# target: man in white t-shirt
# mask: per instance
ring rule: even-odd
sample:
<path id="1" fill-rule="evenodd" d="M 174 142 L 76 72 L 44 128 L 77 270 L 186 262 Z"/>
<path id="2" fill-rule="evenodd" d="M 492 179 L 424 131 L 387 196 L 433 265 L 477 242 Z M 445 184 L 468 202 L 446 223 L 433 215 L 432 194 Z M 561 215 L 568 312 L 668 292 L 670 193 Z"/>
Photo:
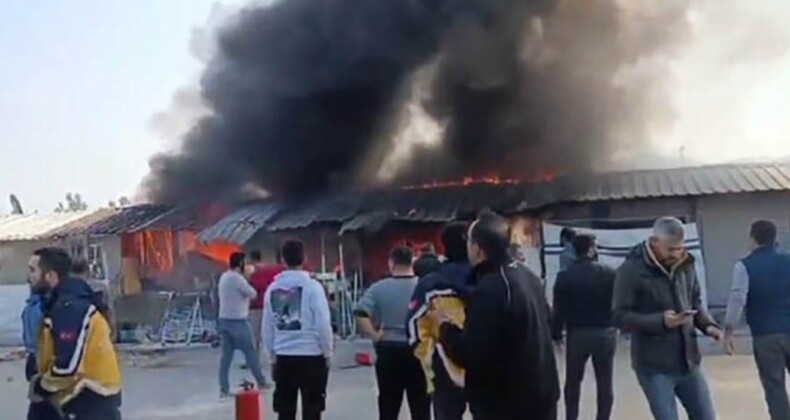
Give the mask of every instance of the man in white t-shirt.
<path id="1" fill-rule="evenodd" d="M 282 244 L 281 255 L 287 269 L 275 277 L 275 281 L 269 286 L 264 297 L 263 326 L 262 336 L 265 349 L 273 365 L 272 370 L 276 385 L 273 398 L 273 407 L 280 420 L 294 420 L 296 415 L 298 397 L 301 392 L 303 420 L 319 420 L 324 410 L 329 364 L 332 355 L 333 341 L 329 306 L 324 288 L 302 268 L 305 260 L 304 244 L 296 240 L 287 240 Z"/>

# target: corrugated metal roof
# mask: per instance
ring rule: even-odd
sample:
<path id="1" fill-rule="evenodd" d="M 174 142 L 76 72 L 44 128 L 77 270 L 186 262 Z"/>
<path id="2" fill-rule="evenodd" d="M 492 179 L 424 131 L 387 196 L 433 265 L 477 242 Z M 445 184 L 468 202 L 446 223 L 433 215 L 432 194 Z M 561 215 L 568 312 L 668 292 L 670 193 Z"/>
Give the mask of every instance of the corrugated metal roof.
<path id="1" fill-rule="evenodd" d="M 90 226 L 85 232 L 92 235 L 112 235 L 131 232 L 151 222 L 171 209 L 166 206 L 144 204 L 129 207 L 121 208 L 119 212 Z"/>
<path id="2" fill-rule="evenodd" d="M 39 214 L 11 215 L 0 218 L 0 241 L 16 241 L 45 239 L 55 237 L 54 233 L 66 225 L 79 220 L 93 213 L 94 212 L 67 212 L 65 213 Z"/>
<path id="3" fill-rule="evenodd" d="M 586 177 L 564 178 L 548 185 L 561 191 L 566 190 L 562 201 L 596 201 L 708 195 L 713 194 L 741 193 L 775 191 L 790 191 L 790 164 L 784 163 L 755 163 L 757 164 L 719 165 L 659 170 L 648 170 L 605 173 Z"/>
<path id="4" fill-rule="evenodd" d="M 363 203 L 364 195 L 357 192 L 344 192 L 340 193 L 329 193 L 309 199 L 295 202 L 285 203 L 266 225 L 267 229 L 273 231 L 303 228 L 318 223 L 331 222 L 335 223 L 350 219 L 359 212 L 360 207 Z"/>
<path id="5" fill-rule="evenodd" d="M 764 164 L 719 165 L 685 168 L 615 172 L 577 176 L 564 176 L 547 183 L 499 184 L 479 184 L 430 188 L 400 189 L 395 188 L 366 191 L 329 193 L 306 200 L 275 205 L 272 201 L 246 207 L 201 233 L 200 238 L 205 241 L 222 240 L 243 243 L 262 227 L 272 231 L 302 228 L 318 223 L 335 223 L 345 230 L 353 230 L 379 222 L 385 215 L 393 220 L 428 222 L 445 222 L 459 218 L 470 217 L 485 207 L 505 214 L 539 208 L 555 203 L 600 201 L 775 191 L 790 191 L 790 163 L 762 163 Z"/>
<path id="6" fill-rule="evenodd" d="M 278 211 L 280 207 L 278 204 L 272 201 L 266 201 L 246 205 L 229 214 L 213 225 L 204 230 L 198 235 L 198 239 L 204 242 L 224 241 L 242 245 L 254 236 Z"/>
<path id="7" fill-rule="evenodd" d="M 93 225 L 107 219 L 112 216 L 118 213 L 121 209 L 113 208 L 103 208 L 90 213 L 85 216 L 74 221 L 66 224 L 51 232 L 51 236 L 58 237 L 83 234 Z"/>
<path id="8" fill-rule="evenodd" d="M 185 230 L 194 231 L 198 231 L 210 226 L 219 220 L 226 214 L 221 214 L 217 215 L 213 208 L 180 206 L 171 209 L 163 213 L 151 220 L 134 228 L 133 231 L 148 230 L 169 230 L 180 231 Z"/>
<path id="9" fill-rule="evenodd" d="M 394 215 L 388 212 L 375 212 L 371 213 L 366 213 L 360 214 L 345 222 L 341 227 L 339 233 L 341 235 L 347 232 L 351 232 L 360 230 L 377 231 L 384 227 L 388 223 L 394 219 Z"/>

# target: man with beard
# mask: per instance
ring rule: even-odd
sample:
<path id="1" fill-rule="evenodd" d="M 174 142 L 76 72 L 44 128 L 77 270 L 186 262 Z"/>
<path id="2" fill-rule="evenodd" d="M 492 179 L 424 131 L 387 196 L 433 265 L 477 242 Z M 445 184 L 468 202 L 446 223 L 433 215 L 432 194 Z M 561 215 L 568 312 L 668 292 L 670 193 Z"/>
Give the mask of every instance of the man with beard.
<path id="1" fill-rule="evenodd" d="M 715 420 L 715 415 L 707 383 L 700 368 L 701 358 L 696 339 L 695 329 L 719 341 L 724 335 L 707 312 L 701 301 L 701 292 L 694 265 L 694 259 L 684 248 L 684 229 L 681 221 L 671 216 L 656 220 L 651 238 L 633 249 L 617 272 L 613 302 L 613 319 L 616 326 L 632 334 L 632 365 L 656 420 L 678 420 L 676 398 L 680 399 L 690 418 L 697 420 Z"/>
<path id="2" fill-rule="evenodd" d="M 45 290 L 41 290 L 38 277 L 33 277 L 33 272 L 28 278 L 28 282 L 31 288 L 30 295 L 26 301 L 24 309 L 21 316 L 23 327 L 23 341 L 26 353 L 26 361 L 25 372 L 27 381 L 31 381 L 38 373 L 37 359 L 36 356 L 41 329 L 43 325 L 45 294 Z M 39 401 L 35 402 L 31 401 L 28 412 L 27 420 L 58 418 L 59 415 L 52 405 L 46 401 Z"/>
<path id="3" fill-rule="evenodd" d="M 246 266 L 245 253 L 233 252 L 229 258 L 229 269 L 221 275 L 218 287 L 219 302 L 218 321 L 218 330 L 221 342 L 221 354 L 218 378 L 220 385 L 220 398 L 230 398 L 229 370 L 232 363 L 235 351 L 239 350 L 243 355 L 246 363 L 260 388 L 265 389 L 269 387 L 268 382 L 261 369 L 258 353 L 255 349 L 252 329 L 249 319 L 250 302 L 258 296 L 256 291 L 243 275 Z"/>
<path id="4" fill-rule="evenodd" d="M 461 325 L 463 321 L 463 296 L 466 290 L 471 269 L 468 260 L 466 248 L 466 235 L 469 224 L 457 222 L 445 226 L 441 233 L 441 239 L 447 261 L 440 266 L 437 271 L 420 278 L 411 300 L 409 320 L 409 342 L 412 346 L 415 354 L 421 361 L 426 374 L 429 390 L 433 389 L 434 420 L 461 420 L 467 405 L 463 387 L 463 370 L 448 360 L 440 347 L 435 345 L 434 325 L 429 325 L 426 314 L 430 313 L 432 305 L 458 309 L 459 319 L 453 321 Z"/>
<path id="5" fill-rule="evenodd" d="M 72 261 L 64 250 L 56 248 L 43 248 L 34 252 L 29 262 L 29 268 L 34 290 L 48 295 L 44 308 L 44 319 L 38 347 L 37 361 L 39 374 L 31 380 L 30 400 L 34 403 L 48 401 L 67 419 L 120 419 L 121 391 L 121 374 L 118 359 L 111 339 L 109 324 L 97 307 L 90 288 L 84 281 L 68 276 Z"/>
<path id="6" fill-rule="evenodd" d="M 513 261 L 509 254 L 510 228 L 505 219 L 493 213 L 485 212 L 470 226 L 467 237 L 467 250 L 472 269 L 471 282 L 472 288 L 467 297 L 466 316 L 462 329 L 451 323 L 447 311 L 437 310 L 432 313 L 435 322 L 440 323 L 439 341 L 450 359 L 465 369 L 465 384 L 471 411 L 475 420 L 555 420 L 557 415 L 556 407 L 559 396 L 559 383 L 550 331 L 548 307 L 539 278 L 524 265 Z"/>

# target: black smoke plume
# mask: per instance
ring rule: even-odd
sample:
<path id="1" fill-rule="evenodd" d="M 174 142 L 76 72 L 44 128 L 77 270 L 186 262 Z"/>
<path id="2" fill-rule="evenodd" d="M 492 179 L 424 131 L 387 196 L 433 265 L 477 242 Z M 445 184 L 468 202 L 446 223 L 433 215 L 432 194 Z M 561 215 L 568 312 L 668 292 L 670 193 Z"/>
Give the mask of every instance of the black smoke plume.
<path id="1" fill-rule="evenodd" d="M 610 155 L 639 143 L 648 122 L 670 115 L 660 95 L 660 78 L 655 75 L 661 55 L 685 33 L 683 1 L 667 6 L 637 7 L 650 1 L 633 0 L 630 11 L 613 0 L 282 0 L 269 5 L 248 6 L 227 22 L 218 32 L 217 47 L 201 79 L 201 98 L 209 112 L 186 135 L 178 152 L 154 157 L 143 187 L 152 201 L 166 203 L 199 200 L 208 201 L 237 194 L 252 185 L 279 196 L 306 194 L 330 188 L 369 184 L 380 174 L 375 170 L 391 157 L 395 135 L 402 127 L 401 110 L 411 98 L 406 93 L 417 72 L 425 69 L 431 80 L 419 105 L 444 128 L 438 146 L 415 145 L 407 159 L 397 163 L 393 183 L 410 183 L 451 179 L 466 176 L 528 177 L 543 171 L 566 172 L 588 170 L 607 161 Z"/>

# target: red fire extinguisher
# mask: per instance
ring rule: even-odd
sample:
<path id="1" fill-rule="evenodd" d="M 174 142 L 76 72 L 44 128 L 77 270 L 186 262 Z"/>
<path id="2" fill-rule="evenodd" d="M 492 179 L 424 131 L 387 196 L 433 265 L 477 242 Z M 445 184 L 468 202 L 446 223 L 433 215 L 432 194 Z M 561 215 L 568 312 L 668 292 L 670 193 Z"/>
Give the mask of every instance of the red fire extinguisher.
<path id="1" fill-rule="evenodd" d="M 263 420 L 263 415 L 261 395 L 260 391 L 250 382 L 245 381 L 242 385 L 242 389 L 236 396 L 236 420 Z"/>

